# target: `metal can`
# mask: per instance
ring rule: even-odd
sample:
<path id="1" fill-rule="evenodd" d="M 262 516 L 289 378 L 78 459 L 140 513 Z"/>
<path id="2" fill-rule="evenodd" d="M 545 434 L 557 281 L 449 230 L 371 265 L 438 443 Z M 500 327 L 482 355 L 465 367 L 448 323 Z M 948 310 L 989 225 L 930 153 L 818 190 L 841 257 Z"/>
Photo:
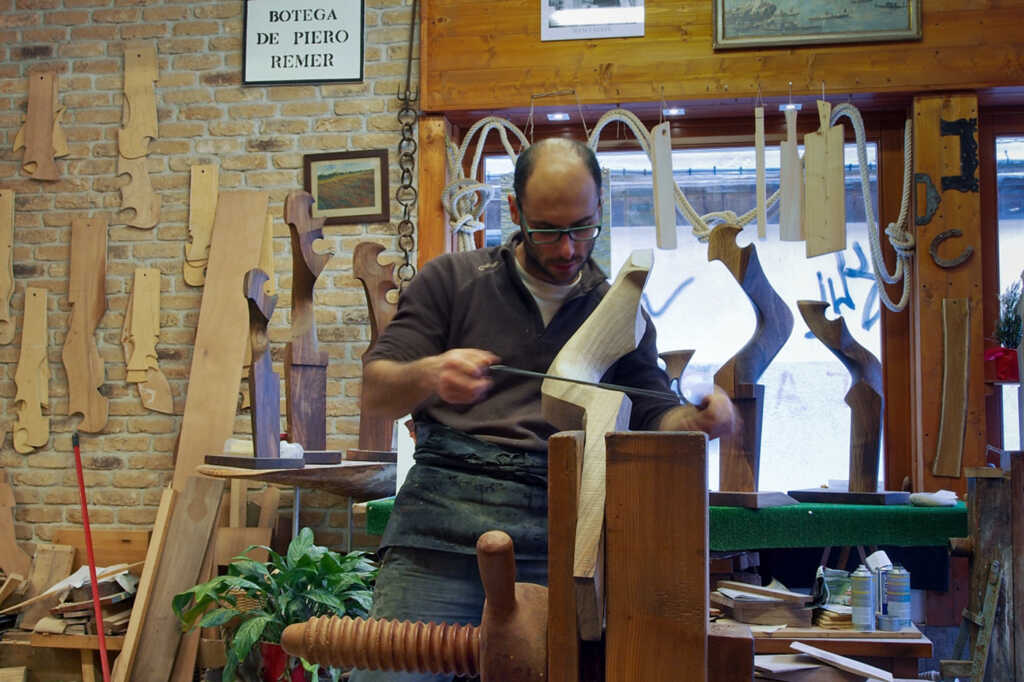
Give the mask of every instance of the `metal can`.
<path id="1" fill-rule="evenodd" d="M 910 573 L 900 565 L 896 565 L 888 571 L 886 588 L 887 612 L 901 628 L 908 627 L 911 621 Z"/>
<path id="2" fill-rule="evenodd" d="M 851 606 L 853 626 L 855 630 L 866 631 L 874 631 L 876 614 L 875 602 L 876 592 L 874 574 L 863 564 L 851 574 Z"/>
<path id="3" fill-rule="evenodd" d="M 888 573 L 891 569 L 890 565 L 874 572 L 876 601 L 875 606 L 877 615 L 887 614 L 887 579 Z"/>

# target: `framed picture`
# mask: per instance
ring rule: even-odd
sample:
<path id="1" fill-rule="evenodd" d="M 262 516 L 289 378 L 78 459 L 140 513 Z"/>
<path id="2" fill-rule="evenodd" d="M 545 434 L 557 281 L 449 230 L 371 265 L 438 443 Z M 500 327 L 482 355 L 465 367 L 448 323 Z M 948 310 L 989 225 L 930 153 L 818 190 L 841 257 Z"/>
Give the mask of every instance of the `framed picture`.
<path id="1" fill-rule="evenodd" d="M 919 40 L 921 36 L 921 0 L 712 0 L 714 19 L 714 48 L 719 49 L 831 43 L 910 40 Z"/>
<path id="2" fill-rule="evenodd" d="M 644 36 L 644 0 L 541 0 L 541 41 Z"/>
<path id="3" fill-rule="evenodd" d="M 325 224 L 364 223 L 387 222 L 390 218 L 390 210 L 388 183 L 388 153 L 386 149 L 304 155 L 304 189 L 313 196 L 312 216 L 325 218 Z"/>
<path id="4" fill-rule="evenodd" d="M 364 23 L 363 0 L 307 0 L 296 6 L 276 0 L 244 0 L 243 85 L 262 85 L 340 82 L 358 82 L 363 80 L 363 45 Z"/>

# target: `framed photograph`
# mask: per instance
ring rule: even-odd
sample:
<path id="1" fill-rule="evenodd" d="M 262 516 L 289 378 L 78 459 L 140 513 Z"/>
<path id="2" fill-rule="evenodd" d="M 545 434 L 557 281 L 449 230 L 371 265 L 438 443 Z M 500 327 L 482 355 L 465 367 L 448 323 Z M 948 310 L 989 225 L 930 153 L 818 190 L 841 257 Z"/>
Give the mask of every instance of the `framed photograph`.
<path id="1" fill-rule="evenodd" d="M 541 0 L 541 41 L 644 36 L 644 0 Z"/>
<path id="2" fill-rule="evenodd" d="M 714 48 L 719 49 L 853 42 L 916 40 L 921 39 L 921 0 L 712 0 L 714 19 Z"/>
<path id="3" fill-rule="evenodd" d="M 304 155 L 304 189 L 313 196 L 312 217 L 325 217 L 325 224 L 368 223 L 387 222 L 390 218 L 390 208 L 388 184 L 388 153 L 386 149 Z"/>
<path id="4" fill-rule="evenodd" d="M 243 85 L 274 85 L 304 83 L 358 82 L 363 80 L 363 47 L 364 21 L 363 0 L 306 0 L 298 5 L 272 0 L 244 0 Z"/>

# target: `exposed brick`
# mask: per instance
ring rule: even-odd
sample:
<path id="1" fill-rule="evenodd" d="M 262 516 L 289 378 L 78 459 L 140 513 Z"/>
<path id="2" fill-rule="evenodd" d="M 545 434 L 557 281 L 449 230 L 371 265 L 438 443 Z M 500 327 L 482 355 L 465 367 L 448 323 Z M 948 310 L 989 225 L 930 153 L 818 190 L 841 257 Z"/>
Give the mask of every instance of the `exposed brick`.
<path id="1" fill-rule="evenodd" d="M 190 35 L 214 35 L 219 32 L 220 26 L 218 22 L 214 21 L 181 21 L 173 23 L 173 34 L 177 36 Z"/>
<path id="2" fill-rule="evenodd" d="M 166 36 L 168 33 L 168 28 L 162 24 L 141 24 L 140 23 L 121 25 L 121 37 L 126 40 L 133 40 L 157 38 Z"/>
<path id="3" fill-rule="evenodd" d="M 250 121 L 226 120 L 228 121 L 218 121 L 210 123 L 210 132 L 212 135 L 225 136 L 243 136 L 252 134 L 255 125 Z"/>
<path id="4" fill-rule="evenodd" d="M 139 15 L 138 10 L 132 9 L 115 9 L 111 10 L 94 10 L 92 17 L 94 22 L 101 23 L 124 23 L 137 22 Z"/>
<path id="5" fill-rule="evenodd" d="M 247 150 L 251 151 L 266 152 L 275 152 L 293 148 L 294 144 L 294 140 L 286 137 L 271 137 L 265 138 L 251 139 L 247 141 L 246 146 Z"/>
<path id="6" fill-rule="evenodd" d="M 53 45 L 34 45 L 32 46 L 16 47 L 12 49 L 12 58 L 19 61 L 44 58 L 50 58 L 53 54 Z"/>
<path id="7" fill-rule="evenodd" d="M 186 55 L 181 55 L 174 58 L 173 63 L 173 68 L 177 70 L 189 70 L 200 71 L 213 69 L 221 67 L 223 63 L 221 56 L 216 53 L 206 53 L 208 54 Z"/>

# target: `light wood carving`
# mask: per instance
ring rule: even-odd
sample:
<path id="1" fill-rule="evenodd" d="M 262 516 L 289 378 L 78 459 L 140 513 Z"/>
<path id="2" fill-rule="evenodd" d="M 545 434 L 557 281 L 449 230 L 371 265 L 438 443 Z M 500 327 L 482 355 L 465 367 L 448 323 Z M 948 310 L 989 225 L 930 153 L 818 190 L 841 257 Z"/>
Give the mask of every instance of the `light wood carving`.
<path id="1" fill-rule="evenodd" d="M 713 229 L 708 246 L 708 261 L 721 260 L 753 305 L 756 319 L 755 331 L 749 341 L 715 374 L 714 382 L 730 396 L 742 420 L 742 429 L 737 433 L 722 436 L 720 440 L 720 490 L 725 491 L 755 492 L 758 488 L 759 459 L 764 387 L 756 382 L 788 339 L 793 327 L 792 313 L 770 284 L 761 268 L 754 244 L 740 248 L 735 239 L 742 228 L 723 224 Z"/>
<path id="2" fill-rule="evenodd" d="M 677 385 L 677 389 L 681 394 L 682 390 L 681 381 L 682 375 L 685 369 L 695 352 L 695 349 L 683 349 L 685 350 L 669 351 L 659 353 L 659 357 L 666 363 L 666 373 L 671 381 L 676 381 Z"/>
<path id="3" fill-rule="evenodd" d="M 798 152 L 798 140 L 796 122 L 798 110 L 791 108 L 785 110 L 786 138 L 780 145 L 780 241 L 803 241 L 802 211 L 803 203 L 804 177 L 803 163 Z"/>
<path id="4" fill-rule="evenodd" d="M 664 122 L 651 128 L 651 157 L 653 176 L 653 191 L 656 229 L 656 241 L 658 249 L 673 249 L 677 247 L 675 194 L 676 186 L 673 174 L 670 122 Z"/>
<path id="5" fill-rule="evenodd" d="M 960 478 L 968 405 L 968 383 L 970 356 L 970 299 L 966 298 L 942 299 L 943 337 L 944 354 L 942 402 L 937 450 L 933 465 L 933 475 Z"/>
<path id="6" fill-rule="evenodd" d="M 69 328 L 62 351 L 62 358 L 68 381 L 68 414 L 82 413 L 83 418 L 78 426 L 79 430 L 92 433 L 101 431 L 107 422 L 108 400 L 98 391 L 104 380 L 104 363 L 96 345 L 95 330 L 106 309 L 105 281 L 106 277 L 107 226 L 105 217 L 73 218 L 72 226 L 70 269 L 68 288 L 68 301 L 72 308 Z"/>
<path id="7" fill-rule="evenodd" d="M 307 192 L 291 192 L 286 199 L 284 217 L 290 228 L 293 265 L 292 280 L 291 338 L 286 348 L 285 370 L 287 429 L 291 441 L 300 443 L 306 450 L 322 450 L 326 448 L 326 384 L 328 357 L 327 352 L 318 350 L 313 300 L 313 292 L 317 278 L 330 260 L 332 253 L 315 251 L 314 243 L 322 239 L 323 218 L 312 218 L 313 197 Z"/>
<path id="8" fill-rule="evenodd" d="M 359 242 L 353 251 L 353 275 L 361 281 L 367 301 L 370 326 L 370 343 L 368 349 L 372 348 L 380 334 L 394 316 L 398 305 L 389 299 L 389 295 L 397 290 L 394 280 L 394 263 L 382 265 L 379 260 L 379 255 L 385 249 L 382 245 L 372 242 Z M 359 428 L 359 449 L 381 451 L 392 450 L 393 443 L 394 420 L 361 414 Z"/>
<path id="9" fill-rule="evenodd" d="M 45 289 L 34 287 L 26 287 L 20 356 L 15 378 L 17 388 L 15 402 L 17 413 L 17 421 L 14 426 L 13 440 L 16 451 L 23 454 L 30 453 L 34 448 L 44 446 L 49 438 L 49 417 L 42 414 L 42 409 L 49 407 L 48 393 L 49 369 L 47 358 L 47 293 Z"/>
<path id="10" fill-rule="evenodd" d="M 64 110 L 57 107 L 58 93 L 58 74 L 53 71 L 34 71 L 29 74 L 28 109 L 25 123 L 16 135 L 13 150 L 25 149 L 21 170 L 36 180 L 55 181 L 60 177 L 54 158 L 66 156 L 69 152 L 65 135 L 58 122 Z"/>
<path id="11" fill-rule="evenodd" d="M 249 385 L 254 451 L 255 458 L 278 458 L 280 454 L 280 376 L 273 371 L 267 327 L 277 302 L 277 296 L 268 296 L 265 289 L 268 279 L 268 274 L 259 269 L 253 269 L 246 274 L 243 287 L 249 310 L 249 334 L 252 351 L 252 360 L 249 373 Z"/>
<path id="12" fill-rule="evenodd" d="M 6 575 L 18 574 L 22 576 L 29 576 L 32 568 L 32 559 L 17 543 L 15 534 L 13 514 L 15 503 L 13 491 L 7 479 L 6 471 L 0 470 L 0 567 Z M 0 599 L 1 605 L 4 599 Z"/>
<path id="13" fill-rule="evenodd" d="M 268 202 L 267 192 L 234 191 L 220 193 L 195 343 L 175 467 L 174 488 L 181 491 L 189 476 L 208 454 L 222 452 L 225 440 L 232 435 L 248 325 L 248 309 L 241 290 L 245 273 L 257 265 Z"/>
<path id="14" fill-rule="evenodd" d="M 852 385 L 844 399 L 851 409 L 850 436 L 849 492 L 877 492 L 883 403 L 883 390 L 881 365 L 878 359 L 852 337 L 842 317 L 832 320 L 827 320 L 824 313 L 830 304 L 822 301 L 801 300 L 797 302 L 798 308 L 809 329 L 843 364 L 851 374 Z"/>
<path id="15" fill-rule="evenodd" d="M 184 279 L 190 286 L 202 286 L 204 279 L 215 215 L 219 182 L 219 173 L 218 166 L 211 164 L 197 164 L 190 167 L 189 212 L 189 223 L 188 228 L 191 241 L 187 244 L 184 265 Z"/>
<path id="16" fill-rule="evenodd" d="M 126 381 L 137 384 L 142 403 L 148 409 L 168 414 L 173 414 L 173 398 L 169 384 L 159 367 L 156 346 L 159 337 L 160 321 L 160 271 L 155 268 L 136 268 L 122 328 L 121 340 L 126 362 Z"/>
<path id="17" fill-rule="evenodd" d="M 156 47 L 150 43 L 130 42 L 125 45 L 124 52 L 125 83 L 124 88 L 125 96 L 123 108 L 123 126 L 118 132 L 118 141 L 119 155 L 125 159 L 135 159 L 145 157 L 148 151 L 149 140 L 157 138 L 157 117 L 155 93 L 155 83 L 158 77 Z"/>
<path id="18" fill-rule="evenodd" d="M 764 106 L 758 106 L 754 108 L 755 120 L 755 134 L 756 212 L 758 237 L 764 240 L 767 236 L 767 203 L 765 169 L 765 139 Z"/>
<path id="19" fill-rule="evenodd" d="M 599 388 L 546 379 L 542 384 L 542 411 L 545 419 L 560 430 L 586 430 L 586 439 L 577 525 L 574 574 L 576 581 L 580 636 L 587 640 L 600 639 L 604 606 L 602 565 L 605 492 L 605 433 L 614 430 L 627 430 L 632 404 L 624 394 Z M 596 383 L 616 360 L 635 349 L 646 328 L 639 306 L 643 289 L 653 263 L 652 250 L 633 251 L 620 270 L 613 285 L 593 312 L 560 351 L 548 369 L 549 374 Z"/>
<path id="20" fill-rule="evenodd" d="M 10 305 L 10 300 L 14 290 L 13 262 L 12 258 L 14 219 L 14 207 L 15 191 L 7 189 L 0 189 L 0 344 L 7 344 L 14 340 L 15 326 L 12 316 Z"/>
<path id="21" fill-rule="evenodd" d="M 150 229 L 156 225 L 160 218 L 161 198 L 153 190 L 146 164 L 145 157 L 130 159 L 119 157 L 117 175 L 130 175 L 129 183 L 121 187 L 122 202 L 121 211 L 132 211 L 131 215 L 125 219 L 125 224 L 142 229 Z"/>
<path id="22" fill-rule="evenodd" d="M 806 254 L 808 258 L 827 253 L 844 250 L 846 246 L 844 168 L 844 139 L 841 125 L 829 126 L 832 105 L 825 101 L 817 101 L 820 125 L 819 131 L 804 135 L 806 177 L 804 201 L 804 227 Z"/>

